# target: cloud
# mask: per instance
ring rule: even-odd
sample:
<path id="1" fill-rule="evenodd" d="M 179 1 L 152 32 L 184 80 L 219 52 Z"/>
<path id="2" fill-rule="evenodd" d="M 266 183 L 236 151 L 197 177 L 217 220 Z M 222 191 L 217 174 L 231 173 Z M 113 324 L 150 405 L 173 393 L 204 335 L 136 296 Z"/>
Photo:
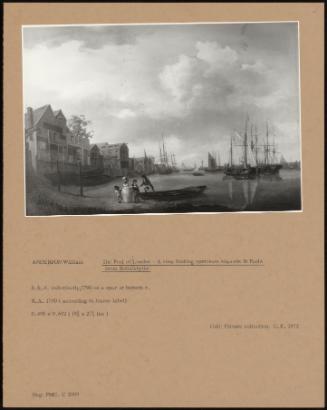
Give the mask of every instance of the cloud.
<path id="1" fill-rule="evenodd" d="M 109 44 L 123 45 L 128 44 L 135 44 L 137 37 L 133 28 L 133 26 L 121 26 L 99 25 L 95 25 L 93 26 L 43 26 L 37 28 L 25 26 L 23 29 L 25 48 L 32 48 L 41 44 L 51 48 L 58 47 L 65 43 L 73 41 L 79 41 L 81 49 L 100 49 Z M 145 35 L 149 34 L 153 31 L 150 26 L 143 26 L 142 34 Z"/>
<path id="2" fill-rule="evenodd" d="M 165 66 L 163 70 L 159 75 L 159 78 L 163 87 L 169 90 L 173 97 L 180 100 L 184 97 L 188 90 L 188 87 L 191 81 L 194 74 L 195 67 L 190 58 L 184 55 L 180 55 L 177 63 L 170 65 Z"/>
<path id="3" fill-rule="evenodd" d="M 49 27 L 38 29 L 29 28 L 24 38 L 24 103 L 34 108 L 51 102 L 54 109 L 62 108 L 66 115 L 83 114 L 92 121 L 96 141 L 128 142 L 131 152 L 141 156 L 145 147 L 149 155 L 157 155 L 159 142 L 163 133 L 171 150 L 179 154 L 179 158 L 205 159 L 208 152 L 218 148 L 223 151 L 233 128 L 242 130 L 247 112 L 262 129 L 267 118 L 279 125 L 281 131 L 286 123 L 294 125 L 287 127 L 295 144 L 285 148 L 291 150 L 299 139 L 298 118 L 299 97 L 297 84 L 298 76 L 294 50 L 288 44 L 294 44 L 295 26 L 268 25 L 264 24 L 242 26 L 243 25 L 125 26 Z M 246 41 L 248 48 L 241 47 Z"/>
<path id="4" fill-rule="evenodd" d="M 267 68 L 261 60 L 257 60 L 259 61 L 256 61 L 252 64 L 245 63 L 241 64 L 241 70 L 245 70 L 256 73 L 263 74 L 267 71 Z"/>
<path id="5" fill-rule="evenodd" d="M 127 118 L 134 118 L 136 115 L 136 113 L 130 109 L 126 108 L 121 110 L 116 114 L 117 117 L 122 119 Z"/>
<path id="6" fill-rule="evenodd" d="M 219 43 L 215 42 L 204 42 L 198 41 L 196 44 L 197 53 L 196 55 L 198 59 L 202 60 L 208 64 L 208 67 L 205 74 L 210 74 L 214 73 L 219 70 L 226 69 L 236 63 L 238 59 L 238 55 L 237 52 L 228 46 L 222 47 Z"/>

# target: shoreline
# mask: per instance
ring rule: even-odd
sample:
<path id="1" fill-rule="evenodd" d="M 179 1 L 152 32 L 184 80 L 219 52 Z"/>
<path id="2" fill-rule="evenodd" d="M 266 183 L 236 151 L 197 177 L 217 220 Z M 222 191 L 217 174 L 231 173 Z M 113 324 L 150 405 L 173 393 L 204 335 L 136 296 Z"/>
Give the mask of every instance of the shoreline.
<path id="1" fill-rule="evenodd" d="M 104 215 L 149 214 L 200 213 L 266 212 L 301 211 L 301 196 L 300 181 L 295 179 L 285 179 L 282 188 L 275 183 L 267 183 L 263 181 L 262 188 L 254 186 L 257 191 L 253 202 L 252 194 L 253 182 L 241 181 L 224 181 L 217 179 L 214 175 L 210 175 L 202 182 L 208 186 L 206 191 L 199 197 L 171 201 L 143 200 L 137 203 L 118 203 L 113 187 L 121 180 L 117 177 L 106 184 L 91 186 L 84 186 L 84 195 L 80 196 L 79 185 L 62 185 L 60 193 L 45 177 L 35 177 L 26 184 L 26 216 Z M 199 178 L 188 175 L 175 175 L 177 176 L 162 177 L 154 176 L 150 178 L 158 190 L 169 189 L 171 185 L 177 188 L 201 182 Z M 229 187 L 231 182 L 234 184 L 234 188 Z"/>

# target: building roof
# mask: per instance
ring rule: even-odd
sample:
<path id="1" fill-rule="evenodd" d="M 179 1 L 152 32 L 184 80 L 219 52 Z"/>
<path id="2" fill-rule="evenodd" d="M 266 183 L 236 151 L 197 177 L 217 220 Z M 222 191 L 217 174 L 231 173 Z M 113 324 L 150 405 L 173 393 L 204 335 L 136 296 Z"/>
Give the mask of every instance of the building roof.
<path id="1" fill-rule="evenodd" d="M 104 158 L 113 158 L 117 157 L 120 158 L 121 154 L 121 149 L 122 147 L 126 147 L 128 151 L 128 147 L 126 143 L 122 143 L 110 144 L 107 142 L 99 142 L 101 143 L 97 143 L 91 144 L 91 149 L 95 146 L 97 146 Z"/>
<path id="2" fill-rule="evenodd" d="M 101 148 L 105 147 L 114 148 L 118 148 L 124 145 L 128 145 L 126 143 L 122 143 L 110 144 L 107 142 L 102 142 L 94 144 Z"/>
<path id="3" fill-rule="evenodd" d="M 53 111 L 54 116 L 57 117 L 60 115 L 66 119 L 66 118 L 61 109 Z"/>
<path id="4" fill-rule="evenodd" d="M 43 116 L 49 107 L 52 112 L 51 104 L 46 104 L 48 105 L 45 105 L 36 109 L 32 109 L 33 117 L 33 127 L 36 126 Z M 30 128 L 31 126 L 30 121 L 29 123 L 28 113 L 25 113 L 25 128 Z"/>
<path id="5" fill-rule="evenodd" d="M 52 108 L 50 104 L 47 104 L 36 109 L 32 109 L 33 117 L 33 127 L 35 127 L 40 121 L 48 109 L 50 109 L 54 116 L 55 117 L 59 117 L 57 116 L 61 115 L 65 118 L 66 118 L 63 113 L 61 109 L 53 111 Z M 25 127 L 29 129 L 30 125 L 28 118 L 28 113 L 25 113 Z M 65 130 L 66 132 L 70 132 L 69 128 L 66 125 Z"/>
<path id="6" fill-rule="evenodd" d="M 52 111 L 50 103 L 49 105 L 48 103 L 47 105 L 40 107 L 34 110 L 33 111 L 33 125 L 35 126 L 41 119 L 45 113 L 48 108 L 50 108 Z"/>
<path id="7" fill-rule="evenodd" d="M 90 149 L 97 148 L 98 148 L 99 151 L 99 149 L 98 144 L 92 143 L 94 144 L 90 144 Z"/>

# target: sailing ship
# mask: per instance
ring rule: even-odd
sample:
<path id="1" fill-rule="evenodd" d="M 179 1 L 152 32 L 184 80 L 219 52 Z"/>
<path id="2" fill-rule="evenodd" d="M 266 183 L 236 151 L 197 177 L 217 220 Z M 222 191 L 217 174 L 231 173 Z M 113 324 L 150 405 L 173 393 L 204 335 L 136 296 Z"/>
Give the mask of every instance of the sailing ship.
<path id="1" fill-rule="evenodd" d="M 263 144 L 258 144 L 258 138 L 257 127 L 255 127 L 255 132 L 253 132 L 253 125 L 251 125 L 251 137 L 249 142 L 248 127 L 249 118 L 247 116 L 245 127 L 244 136 L 239 138 L 242 141 L 238 144 L 233 141 L 233 136 L 231 136 L 230 141 L 229 163 L 225 168 L 225 175 L 231 176 L 237 179 L 250 179 L 265 175 L 277 175 L 283 164 L 277 163 L 276 158 L 277 151 L 276 150 L 275 140 L 273 137 L 273 143 L 270 142 L 269 128 L 267 121 L 266 128 L 266 138 Z M 235 153 L 234 154 L 235 147 L 241 147 L 243 151 L 240 160 L 238 164 L 235 163 L 234 157 Z M 259 155 L 262 147 L 263 160 Z"/>
<path id="2" fill-rule="evenodd" d="M 176 158 L 174 153 L 172 153 L 171 156 L 171 161 L 172 171 L 175 172 L 180 172 L 180 170 L 177 165 Z"/>
<path id="3" fill-rule="evenodd" d="M 220 159 L 220 155 L 218 151 L 218 162 L 217 160 L 217 156 L 209 152 L 208 155 L 208 167 L 204 168 L 206 172 L 217 172 L 223 170 L 223 167 L 221 166 Z"/>
<path id="4" fill-rule="evenodd" d="M 179 167 L 178 169 L 174 152 L 170 154 L 170 159 L 169 161 L 169 156 L 166 147 L 163 135 L 162 138 L 162 143 L 159 147 L 159 161 L 156 165 L 157 172 L 160 174 L 170 174 L 174 172 L 179 172 Z"/>
<path id="5" fill-rule="evenodd" d="M 280 163 L 284 169 L 295 169 L 299 170 L 300 168 L 300 162 L 298 161 L 290 162 L 286 161 L 286 160 L 283 155 L 281 155 L 280 162 Z"/>
<path id="6" fill-rule="evenodd" d="M 198 169 L 201 171 L 205 171 L 205 169 L 204 164 L 202 159 L 201 164 L 201 165 Z"/>

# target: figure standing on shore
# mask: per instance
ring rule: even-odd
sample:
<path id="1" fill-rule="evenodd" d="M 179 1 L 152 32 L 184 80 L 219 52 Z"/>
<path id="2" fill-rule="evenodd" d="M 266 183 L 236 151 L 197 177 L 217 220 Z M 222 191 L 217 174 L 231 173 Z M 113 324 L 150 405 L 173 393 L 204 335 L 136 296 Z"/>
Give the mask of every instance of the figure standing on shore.
<path id="1" fill-rule="evenodd" d="M 139 187 L 137 183 L 137 181 L 135 178 L 132 183 L 132 187 L 134 195 L 134 202 L 139 202 L 139 191 L 140 193 Z"/>
<path id="2" fill-rule="evenodd" d="M 122 187 L 125 188 L 129 186 L 129 181 L 127 177 L 125 175 L 122 179 L 123 182 Z"/>
<path id="3" fill-rule="evenodd" d="M 140 186 L 149 187 L 154 191 L 154 188 L 151 182 L 148 177 L 144 174 L 142 176 L 142 182 Z"/>

